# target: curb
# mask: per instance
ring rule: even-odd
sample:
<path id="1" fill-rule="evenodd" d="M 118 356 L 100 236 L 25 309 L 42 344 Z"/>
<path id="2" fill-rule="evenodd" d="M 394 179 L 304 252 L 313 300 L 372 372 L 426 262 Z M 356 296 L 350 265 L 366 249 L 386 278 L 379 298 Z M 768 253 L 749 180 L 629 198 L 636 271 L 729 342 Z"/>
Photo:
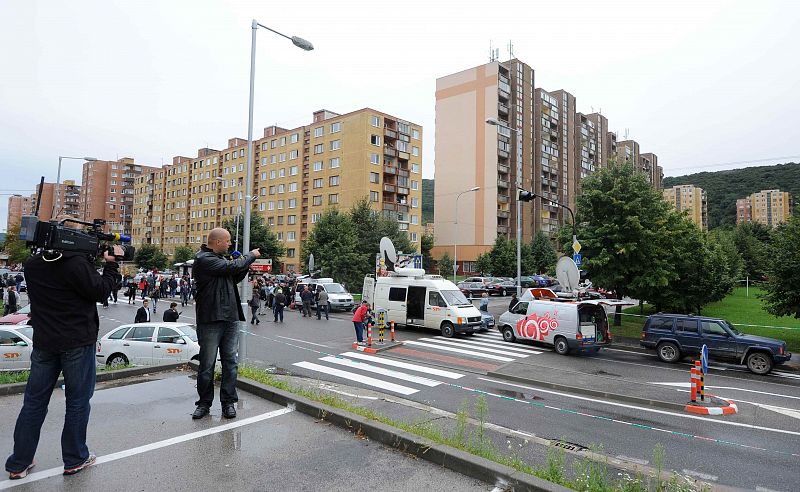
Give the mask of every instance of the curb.
<path id="1" fill-rule="evenodd" d="M 709 407 L 705 406 L 689 404 L 685 405 L 685 410 L 690 413 L 705 415 L 732 415 L 737 413 L 738 409 L 737 405 L 731 400 L 718 397 L 714 395 L 706 395 L 728 403 L 728 405 L 724 406 Z"/>
<path id="2" fill-rule="evenodd" d="M 602 391 L 564 385 L 545 381 L 541 381 L 523 377 L 494 372 L 488 372 L 487 376 L 535 385 L 547 388 L 592 396 L 650 407 L 655 407 L 664 409 L 681 411 L 685 410 L 685 405 L 681 404 L 617 394 Z"/>
<path id="3" fill-rule="evenodd" d="M 169 371 L 182 368 L 187 368 L 187 363 L 175 363 L 166 365 L 137 367 L 113 371 L 105 371 L 97 373 L 96 378 L 96 382 L 103 382 L 149 374 Z M 15 383 L 0 385 L 0 396 L 5 396 L 24 393 L 26 388 L 27 382 Z M 59 377 L 55 386 L 60 386 L 65 383 L 63 377 Z"/>
<path id="4" fill-rule="evenodd" d="M 310 400 L 300 396 L 244 378 L 238 378 L 236 387 L 255 395 L 283 406 L 293 405 L 296 410 L 317 419 L 323 419 L 348 431 L 365 435 L 372 440 L 470 477 L 492 484 L 501 482 L 517 491 L 570 492 L 570 489 L 518 471 L 514 469 L 445 445 L 441 445 L 383 423 L 370 420 L 353 413 Z M 193 362 L 188 366 L 197 371 L 198 365 Z"/>
<path id="5" fill-rule="evenodd" d="M 355 350 L 371 354 L 375 354 L 384 351 L 403 345 L 403 342 L 392 342 L 386 343 L 382 345 L 377 346 L 376 347 L 374 343 L 372 346 L 359 346 L 357 341 L 352 344 L 352 349 Z"/>

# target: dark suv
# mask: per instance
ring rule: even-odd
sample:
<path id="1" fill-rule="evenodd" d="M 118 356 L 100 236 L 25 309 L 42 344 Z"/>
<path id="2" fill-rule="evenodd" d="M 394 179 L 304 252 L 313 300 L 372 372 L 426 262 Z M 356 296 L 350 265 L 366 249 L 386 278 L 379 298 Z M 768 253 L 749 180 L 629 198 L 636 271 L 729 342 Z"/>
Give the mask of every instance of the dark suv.
<path id="1" fill-rule="evenodd" d="M 770 372 L 774 366 L 790 360 L 791 354 L 786 349 L 786 343 L 776 339 L 744 334 L 737 331 L 733 325 L 723 319 L 684 315 L 659 313 L 648 317 L 643 329 L 640 342 L 643 347 L 655 350 L 661 361 L 673 363 L 688 355 L 699 357 L 703 344 L 707 345 L 710 359 L 725 360 L 746 365 L 751 372 L 762 375 Z"/>

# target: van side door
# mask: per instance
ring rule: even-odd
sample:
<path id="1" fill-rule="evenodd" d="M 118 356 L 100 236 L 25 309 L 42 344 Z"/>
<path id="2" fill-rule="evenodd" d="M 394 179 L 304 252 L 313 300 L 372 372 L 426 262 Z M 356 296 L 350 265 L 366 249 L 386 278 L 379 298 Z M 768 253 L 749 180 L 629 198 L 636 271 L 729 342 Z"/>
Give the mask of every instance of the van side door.
<path id="1" fill-rule="evenodd" d="M 404 325 L 407 323 L 406 308 L 406 299 L 407 291 L 406 287 L 391 286 L 388 293 L 387 322 L 395 321 L 395 323 Z"/>

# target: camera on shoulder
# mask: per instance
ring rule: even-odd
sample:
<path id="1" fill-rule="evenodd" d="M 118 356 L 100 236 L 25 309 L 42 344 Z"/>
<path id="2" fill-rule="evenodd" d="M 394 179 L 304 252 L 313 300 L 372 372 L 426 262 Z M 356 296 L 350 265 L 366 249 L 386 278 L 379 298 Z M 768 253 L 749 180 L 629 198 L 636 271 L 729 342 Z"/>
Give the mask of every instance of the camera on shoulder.
<path id="1" fill-rule="evenodd" d="M 135 247 L 123 243 L 130 243 L 130 236 L 103 232 L 103 227 L 106 222 L 102 219 L 95 219 L 91 222 L 82 221 L 74 218 L 67 218 L 62 220 L 40 221 L 37 216 L 22 216 L 19 237 L 25 241 L 34 254 L 38 252 L 72 252 L 83 253 L 92 261 L 106 253 L 114 256 L 119 261 L 132 261 L 134 257 Z M 82 230 L 65 227 L 66 222 L 83 226 Z M 121 248 L 122 255 L 116 254 L 114 246 Z M 112 244 L 116 242 L 123 244 Z"/>

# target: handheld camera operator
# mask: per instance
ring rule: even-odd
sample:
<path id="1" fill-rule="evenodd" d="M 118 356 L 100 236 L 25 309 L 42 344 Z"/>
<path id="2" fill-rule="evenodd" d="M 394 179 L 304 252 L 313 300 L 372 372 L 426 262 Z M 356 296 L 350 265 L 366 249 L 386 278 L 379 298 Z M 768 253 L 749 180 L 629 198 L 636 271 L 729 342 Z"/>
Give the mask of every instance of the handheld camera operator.
<path id="1" fill-rule="evenodd" d="M 61 440 L 64 475 L 72 475 L 93 464 L 96 457 L 87 449 L 86 438 L 90 409 L 90 400 L 94 392 L 96 371 L 95 352 L 99 326 L 96 303 L 105 301 L 121 279 L 116 261 L 126 254 L 121 246 L 100 249 L 99 240 L 109 238 L 99 229 L 100 221 L 95 221 L 93 233 L 84 233 L 64 228 L 64 222 L 40 222 L 34 217 L 24 217 L 20 238 L 25 238 L 34 249 L 34 254 L 24 263 L 30 303 L 36 307 L 31 313 L 31 323 L 34 327 L 31 368 L 24 395 L 24 402 L 15 425 L 13 454 L 5 461 L 10 480 L 24 478 L 34 464 L 34 458 L 50 398 L 59 376 L 63 372 L 66 401 L 66 414 Z M 93 260 L 101 251 L 105 262 L 102 275 L 97 272 Z M 85 223 L 69 219 L 70 222 Z"/>

